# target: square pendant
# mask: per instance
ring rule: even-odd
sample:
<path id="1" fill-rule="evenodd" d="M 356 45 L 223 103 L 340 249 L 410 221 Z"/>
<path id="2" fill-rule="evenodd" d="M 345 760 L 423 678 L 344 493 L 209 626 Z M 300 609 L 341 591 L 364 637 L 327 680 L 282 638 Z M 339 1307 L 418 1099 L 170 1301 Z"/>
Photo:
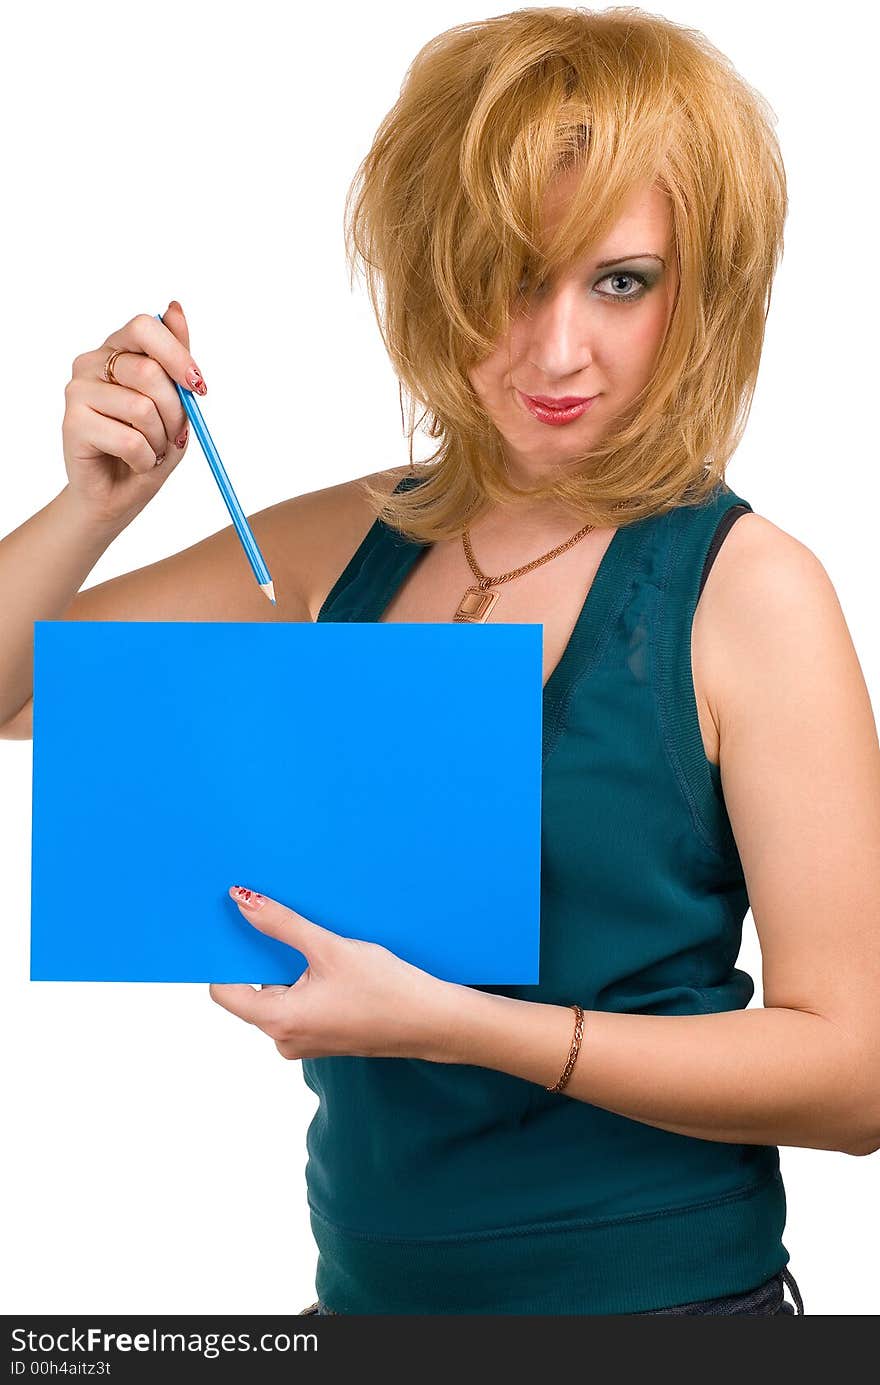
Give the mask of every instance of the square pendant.
<path id="1" fill-rule="evenodd" d="M 475 587 L 470 587 L 466 592 L 461 601 L 453 619 L 457 621 L 485 622 L 494 605 L 498 598 L 499 593 L 492 591 L 484 591 Z"/>

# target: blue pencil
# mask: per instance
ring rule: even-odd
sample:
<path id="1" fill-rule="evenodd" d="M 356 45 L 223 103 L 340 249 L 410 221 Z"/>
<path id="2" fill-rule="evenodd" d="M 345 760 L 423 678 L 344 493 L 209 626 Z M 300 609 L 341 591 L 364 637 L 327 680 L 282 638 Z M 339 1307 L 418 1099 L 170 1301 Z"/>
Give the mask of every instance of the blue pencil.
<path id="1" fill-rule="evenodd" d="M 259 585 L 271 602 L 276 604 L 273 581 L 250 526 L 225 470 L 201 413 L 197 400 L 193 393 L 173 381 L 180 399 L 210 466 L 246 555 Z M 157 318 L 162 321 L 162 313 L 157 313 Z"/>

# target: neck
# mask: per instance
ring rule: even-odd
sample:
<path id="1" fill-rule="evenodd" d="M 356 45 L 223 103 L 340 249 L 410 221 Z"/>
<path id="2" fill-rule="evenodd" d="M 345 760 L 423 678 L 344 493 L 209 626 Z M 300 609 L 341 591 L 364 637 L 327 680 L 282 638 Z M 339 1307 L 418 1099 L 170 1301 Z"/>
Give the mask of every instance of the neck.
<path id="1" fill-rule="evenodd" d="M 587 522 L 585 516 L 567 507 L 543 502 L 539 505 L 527 505 L 493 506 L 483 512 L 470 528 L 470 532 L 486 535 L 507 535 L 523 537 L 558 536 L 557 540 L 571 536 Z"/>

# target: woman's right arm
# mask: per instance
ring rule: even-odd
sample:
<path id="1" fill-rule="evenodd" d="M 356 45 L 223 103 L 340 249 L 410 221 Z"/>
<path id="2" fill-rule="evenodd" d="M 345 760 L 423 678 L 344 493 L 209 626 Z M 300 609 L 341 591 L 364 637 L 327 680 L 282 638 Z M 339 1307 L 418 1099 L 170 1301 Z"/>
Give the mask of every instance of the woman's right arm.
<path id="1" fill-rule="evenodd" d="M 55 499 L 0 542 L 0 736 L 22 739 L 32 735 L 33 624 L 38 620 L 241 620 L 270 618 L 304 619 L 299 592 L 288 585 L 289 564 L 279 552 L 277 536 L 284 527 L 283 505 L 270 508 L 251 525 L 280 590 L 277 607 L 270 607 L 256 584 L 233 526 L 180 554 L 77 595 L 84 580 L 111 543 L 159 491 L 184 456 L 188 435 L 187 419 L 174 383 L 203 395 L 207 390 L 189 347 L 189 330 L 182 308 L 175 301 L 161 319 L 140 313 L 107 337 L 100 347 L 77 356 L 66 388 L 62 439 L 68 483 Z M 115 351 L 110 378 L 104 373 L 107 360 Z"/>
<path id="2" fill-rule="evenodd" d="M 189 388 L 193 363 L 188 347 L 188 329 L 178 304 L 160 321 L 141 313 L 94 351 L 77 357 L 69 386 L 63 431 L 69 484 L 46 506 L 0 542 L 0 739 L 29 739 L 32 735 L 33 626 L 36 620 L 141 621 L 308 621 L 372 522 L 357 479 L 283 501 L 247 518 L 275 583 L 277 606 L 270 605 L 258 585 L 232 524 L 179 553 L 81 592 L 80 587 L 109 545 L 151 499 L 180 460 L 186 447 L 179 440 L 187 419 L 174 387 L 175 379 Z M 124 348 L 113 365 L 116 384 L 103 380 L 103 364 L 113 347 Z M 373 484 L 386 477 L 389 490 L 407 467 L 369 475 Z M 156 456 L 170 459 L 158 467 Z"/>
<path id="3" fill-rule="evenodd" d="M 32 733 L 33 624 L 35 620 L 140 621 L 255 621 L 312 622 L 335 581 L 375 519 L 361 489 L 362 478 L 389 491 L 409 469 L 406 464 L 293 497 L 247 517 L 274 580 L 277 602 L 274 608 L 260 591 L 233 525 L 157 562 L 75 593 L 116 534 L 89 521 L 66 490 L 0 543 L 0 739 L 31 739 Z"/>
<path id="4" fill-rule="evenodd" d="M 306 621 L 311 619 L 304 589 L 305 574 L 295 559 L 306 551 L 294 541 L 300 512 L 309 509 L 311 494 L 284 501 L 247 518 L 275 581 L 277 606 L 271 606 L 257 584 L 233 525 L 165 559 L 80 591 L 83 582 L 116 536 L 115 531 L 92 521 L 67 488 L 0 543 L 0 739 L 27 739 L 32 736 L 33 625 L 36 620 L 139 621 Z"/>
<path id="5" fill-rule="evenodd" d="M 10 738 L 22 738 L 24 720 L 29 722 L 32 682 L 33 620 L 60 618 L 115 535 L 111 530 L 85 520 L 68 487 L 0 543 L 0 735 Z"/>

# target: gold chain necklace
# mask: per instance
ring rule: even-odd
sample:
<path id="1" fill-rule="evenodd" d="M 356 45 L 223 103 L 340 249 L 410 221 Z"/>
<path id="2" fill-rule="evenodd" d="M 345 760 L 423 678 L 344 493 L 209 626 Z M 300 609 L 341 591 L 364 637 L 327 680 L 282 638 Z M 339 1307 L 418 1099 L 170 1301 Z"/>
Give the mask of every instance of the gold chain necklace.
<path id="1" fill-rule="evenodd" d="M 454 621 L 485 622 L 498 599 L 499 593 L 489 589 L 526 573 L 549 561 L 570 548 L 595 527 L 591 524 L 587 524 L 566 542 L 539 558 L 521 567 L 495 577 L 489 577 L 483 573 L 476 562 L 470 543 L 469 529 L 462 534 L 464 550 L 470 567 L 479 584 L 468 587 L 461 600 L 454 616 Z"/>

